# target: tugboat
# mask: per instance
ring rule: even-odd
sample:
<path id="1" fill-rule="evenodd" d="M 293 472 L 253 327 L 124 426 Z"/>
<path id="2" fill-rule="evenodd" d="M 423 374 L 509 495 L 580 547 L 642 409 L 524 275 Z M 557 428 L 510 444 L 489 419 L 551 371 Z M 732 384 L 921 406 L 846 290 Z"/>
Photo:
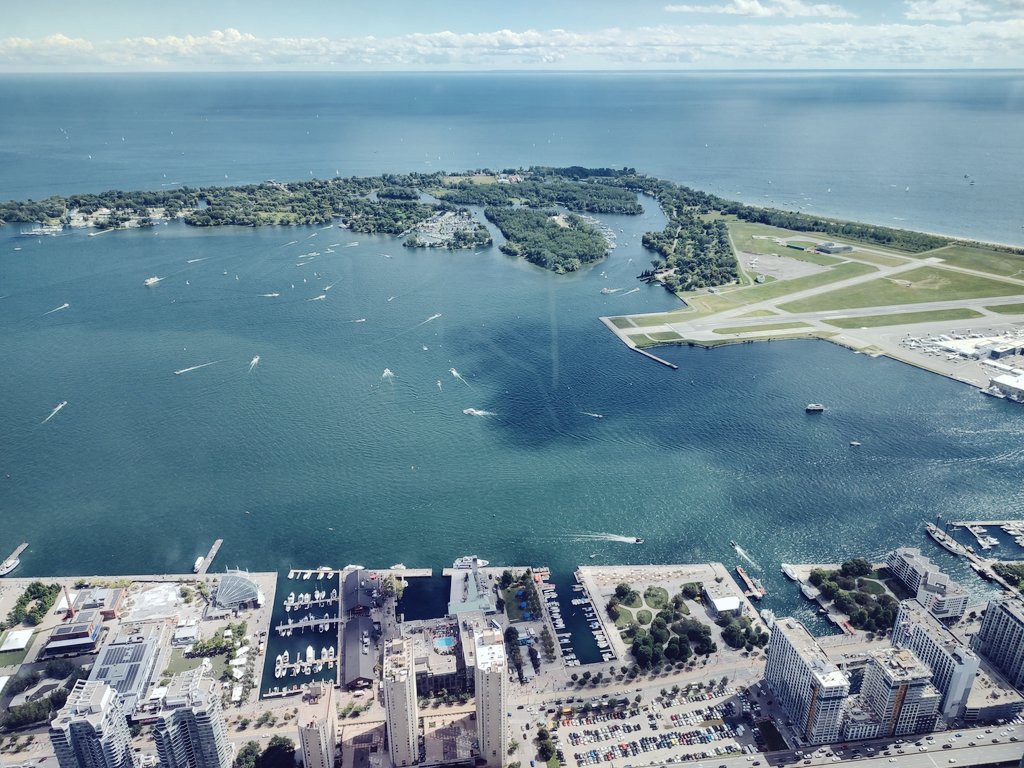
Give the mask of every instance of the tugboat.
<path id="1" fill-rule="evenodd" d="M 816 403 L 810 403 L 806 405 L 805 410 L 806 413 L 820 413 L 824 412 L 825 408 L 824 404 Z"/>

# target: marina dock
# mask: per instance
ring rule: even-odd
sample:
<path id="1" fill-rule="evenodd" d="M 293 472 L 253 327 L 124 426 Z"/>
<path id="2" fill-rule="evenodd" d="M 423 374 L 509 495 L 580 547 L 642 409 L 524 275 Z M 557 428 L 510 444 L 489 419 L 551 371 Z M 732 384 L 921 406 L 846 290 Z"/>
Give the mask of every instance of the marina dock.
<path id="1" fill-rule="evenodd" d="M 205 575 L 208 571 L 213 562 L 214 559 L 223 543 L 223 539 L 217 538 L 213 544 L 196 573 L 200 576 Z"/>
<path id="2" fill-rule="evenodd" d="M 298 621 L 291 621 L 279 624 L 274 628 L 280 636 L 285 636 L 288 632 L 303 631 L 307 629 L 315 629 L 321 626 L 331 627 L 342 622 L 341 618 L 335 617 L 315 617 L 310 619 L 302 619 Z"/>

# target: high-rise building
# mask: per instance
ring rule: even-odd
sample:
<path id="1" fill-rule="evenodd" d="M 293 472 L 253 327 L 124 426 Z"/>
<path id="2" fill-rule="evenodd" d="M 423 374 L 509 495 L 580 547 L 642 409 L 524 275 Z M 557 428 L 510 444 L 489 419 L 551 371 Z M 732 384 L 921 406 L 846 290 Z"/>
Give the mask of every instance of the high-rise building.
<path id="1" fill-rule="evenodd" d="M 795 729 L 803 740 L 810 744 L 823 744 L 838 740 L 843 703 L 849 692 L 849 678 L 833 664 L 803 625 L 791 618 L 780 618 L 776 622 L 767 650 L 765 679 L 794 724 Z"/>
<path id="2" fill-rule="evenodd" d="M 51 724 L 49 734 L 60 768 L 138 768 L 122 698 L 115 690 L 103 682 L 78 680 L 65 704 Z"/>
<path id="3" fill-rule="evenodd" d="M 931 682 L 931 671 L 908 649 L 885 648 L 869 655 L 860 696 L 880 721 L 879 737 L 901 736 L 932 731 L 935 727 L 941 695 Z"/>
<path id="4" fill-rule="evenodd" d="M 153 728 L 153 735 L 162 768 L 230 768 L 232 759 L 221 704 L 221 695 L 217 681 L 204 674 L 204 669 L 198 668 L 175 675 L 168 686 Z"/>
<path id="5" fill-rule="evenodd" d="M 885 565 L 908 589 L 927 610 L 940 619 L 958 619 L 965 613 L 968 603 L 968 596 L 965 590 L 942 571 L 916 548 L 899 548 L 888 554 Z"/>
<path id="6" fill-rule="evenodd" d="M 907 600 L 900 603 L 891 638 L 893 646 L 910 650 L 932 671 L 931 683 L 942 693 L 941 714 L 948 719 L 954 719 L 961 716 L 976 678 L 980 662 L 979 658 L 919 603 L 914 600 Z"/>
<path id="7" fill-rule="evenodd" d="M 485 760 L 488 768 L 500 768 L 506 756 L 509 742 L 506 711 L 508 704 L 508 672 L 503 635 L 495 629 L 482 629 L 475 634 L 476 661 L 475 668 L 475 685 L 476 711 L 480 756 Z"/>
<path id="8" fill-rule="evenodd" d="M 333 768 L 335 760 L 337 737 L 337 716 L 333 700 L 333 687 L 326 683 L 321 682 L 313 684 L 299 709 L 298 722 L 299 746 L 304 768 Z"/>
<path id="9" fill-rule="evenodd" d="M 972 642 L 973 649 L 985 657 L 1006 676 L 1012 685 L 1019 688 L 1024 682 L 1024 604 L 1017 598 L 990 600 L 980 629 Z"/>
<path id="10" fill-rule="evenodd" d="M 403 639 L 395 639 L 387 642 L 384 649 L 383 686 L 389 754 L 393 765 L 397 767 L 413 765 L 419 761 L 419 722 L 415 678 L 410 641 Z"/>

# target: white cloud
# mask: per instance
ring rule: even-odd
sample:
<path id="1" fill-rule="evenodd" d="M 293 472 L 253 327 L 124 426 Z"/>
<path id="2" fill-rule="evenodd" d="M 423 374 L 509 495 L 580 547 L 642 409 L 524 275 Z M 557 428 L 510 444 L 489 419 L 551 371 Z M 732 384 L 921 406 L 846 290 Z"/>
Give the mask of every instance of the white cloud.
<path id="1" fill-rule="evenodd" d="M 991 9 L 986 3 L 975 0 L 907 0 L 905 15 L 910 20 L 960 22 L 967 18 L 983 18 L 991 14 Z"/>
<path id="2" fill-rule="evenodd" d="M 562 29 L 460 33 L 448 31 L 379 37 L 259 37 L 234 29 L 217 30 L 206 34 L 162 37 L 144 36 L 113 40 L 89 40 L 57 34 L 38 39 L 10 38 L 0 40 L 0 71 L 66 71 L 361 70 L 592 69 L 1002 67 L 1024 67 L 1024 18 L 994 18 L 960 24 L 864 24 L 818 20 L 765 25 L 751 21 L 728 25 L 705 24 L 575 32 Z"/>
<path id="3" fill-rule="evenodd" d="M 831 18 L 852 18 L 854 15 L 838 5 L 815 3 L 806 3 L 801 0 L 731 0 L 724 4 L 671 4 L 664 7 L 664 11 L 682 13 L 696 13 L 741 16 L 764 18 L 773 17 L 789 18 L 808 17 Z"/>

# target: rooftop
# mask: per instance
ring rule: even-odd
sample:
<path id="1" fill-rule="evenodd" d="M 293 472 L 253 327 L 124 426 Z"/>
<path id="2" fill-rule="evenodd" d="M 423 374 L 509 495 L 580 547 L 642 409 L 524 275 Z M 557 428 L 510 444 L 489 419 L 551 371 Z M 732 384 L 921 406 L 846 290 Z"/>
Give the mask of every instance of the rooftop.
<path id="1" fill-rule="evenodd" d="M 888 678 L 895 682 L 903 682 L 922 679 L 931 680 L 932 671 L 920 661 L 910 649 L 890 648 L 884 648 L 872 652 L 871 657 L 883 670 Z"/>
<path id="2" fill-rule="evenodd" d="M 493 629 L 484 629 L 476 634 L 475 640 L 476 650 L 476 662 L 477 668 L 487 672 L 491 671 L 497 666 L 504 668 L 506 660 L 504 641 L 501 633 Z"/>
<path id="3" fill-rule="evenodd" d="M 974 652 L 955 637 L 951 631 L 915 600 L 905 600 L 900 603 L 900 612 L 903 616 L 905 621 L 909 621 L 927 628 L 931 637 L 948 653 L 965 659 L 975 657 Z"/>
<path id="4" fill-rule="evenodd" d="M 823 687 L 849 686 L 849 681 L 846 675 L 839 670 L 837 666 L 830 661 L 827 655 L 803 624 L 791 618 L 783 618 L 776 621 L 775 631 L 781 632 L 806 662 L 811 672 Z"/>

